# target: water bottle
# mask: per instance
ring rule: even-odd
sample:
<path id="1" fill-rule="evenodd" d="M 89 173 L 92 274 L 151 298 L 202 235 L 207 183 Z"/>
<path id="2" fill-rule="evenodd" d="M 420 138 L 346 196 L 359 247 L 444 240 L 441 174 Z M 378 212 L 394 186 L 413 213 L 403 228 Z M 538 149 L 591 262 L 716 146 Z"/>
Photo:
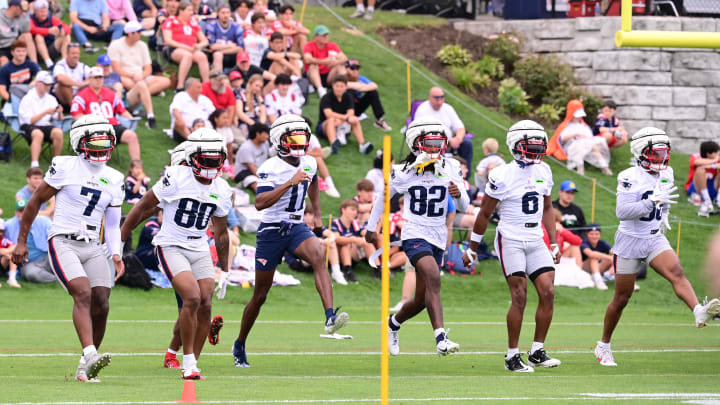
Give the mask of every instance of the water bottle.
<path id="1" fill-rule="evenodd" d="M 600 3 L 600 1 L 598 1 L 596 2 L 595 11 L 595 16 L 600 16 L 602 15 L 602 11 Z"/>
<path id="2" fill-rule="evenodd" d="M 493 6 L 492 1 L 493 0 L 489 0 L 487 4 L 487 14 L 491 16 L 495 15 L 494 14 Z"/>

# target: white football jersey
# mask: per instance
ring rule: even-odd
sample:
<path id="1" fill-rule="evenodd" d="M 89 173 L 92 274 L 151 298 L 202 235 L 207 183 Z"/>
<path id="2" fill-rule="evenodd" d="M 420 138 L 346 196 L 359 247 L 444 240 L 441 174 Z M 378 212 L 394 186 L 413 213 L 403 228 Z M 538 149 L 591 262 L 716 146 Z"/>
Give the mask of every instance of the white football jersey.
<path id="1" fill-rule="evenodd" d="M 499 166 L 491 171 L 485 190 L 485 195 L 499 200 L 498 208 L 500 219 L 497 229 L 505 238 L 522 241 L 534 241 L 543 238 L 542 221 L 544 206 L 544 197 L 551 195 L 553 184 L 551 168 L 545 163 L 528 165 L 521 167 L 516 161 Z"/>
<path id="2" fill-rule="evenodd" d="M 259 180 L 257 186 L 257 194 L 271 190 L 289 181 L 300 168 L 310 177 L 314 180 L 317 170 L 317 164 L 314 158 L 310 156 L 302 156 L 297 166 L 290 164 L 276 155 L 266 161 L 257 169 L 257 176 Z M 288 189 L 285 193 L 275 204 L 262 210 L 262 223 L 268 223 L 288 222 L 297 223 L 303 222 L 306 195 L 311 182 L 303 182 Z"/>
<path id="3" fill-rule="evenodd" d="M 210 185 L 202 184 L 196 180 L 191 167 L 185 166 L 171 166 L 166 169 L 164 176 L 152 187 L 153 192 L 159 201 L 158 206 L 163 209 L 163 222 L 160 230 L 153 239 L 153 246 L 174 246 L 196 251 L 209 251 L 206 230 L 212 217 L 226 217 L 232 206 L 232 190 L 223 178 L 215 178 Z"/>
<path id="4" fill-rule="evenodd" d="M 651 174 L 637 166 L 635 166 L 622 171 L 618 175 L 618 179 L 617 198 L 632 196 L 635 202 L 646 199 L 652 194 L 655 187 L 658 182 L 662 182 L 671 186 L 674 184 L 674 178 L 673 169 L 670 167 L 655 174 Z M 646 215 L 634 220 L 621 220 L 618 231 L 628 235 L 640 238 L 645 238 L 658 233 L 662 216 L 662 210 L 668 208 L 667 204 L 663 204 L 658 207 L 654 208 Z"/>
<path id="5" fill-rule="evenodd" d="M 118 171 L 105 165 L 97 166 L 88 163 L 84 158 L 77 156 L 58 156 L 53 158 L 51 165 L 45 175 L 44 180 L 48 185 L 58 190 L 56 197 L 55 213 L 49 237 L 61 234 L 86 235 L 93 240 L 98 240 L 102 222 L 107 206 L 121 206 L 125 197 L 124 184 L 124 176 Z"/>

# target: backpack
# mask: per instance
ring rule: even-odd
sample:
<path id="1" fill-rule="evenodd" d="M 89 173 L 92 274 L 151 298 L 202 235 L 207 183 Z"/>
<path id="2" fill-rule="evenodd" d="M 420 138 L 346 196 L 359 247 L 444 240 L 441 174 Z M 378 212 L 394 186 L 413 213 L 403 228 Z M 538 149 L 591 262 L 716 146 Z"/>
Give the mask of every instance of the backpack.
<path id="1" fill-rule="evenodd" d="M 464 275 L 462 276 L 473 275 L 476 273 L 476 265 L 474 262 L 468 269 L 464 264 L 462 260 L 462 256 L 469 246 L 469 241 L 462 241 L 460 242 L 453 242 L 446 251 L 443 269 L 455 275 Z M 477 253 L 478 257 L 478 261 L 489 259 L 497 258 L 488 251 L 488 247 L 485 242 L 481 242 L 478 246 Z"/>
<path id="2" fill-rule="evenodd" d="M 12 146 L 11 137 L 8 132 L 0 132 L 0 160 L 4 160 L 6 163 L 9 162 L 12 151 Z"/>
<path id="3" fill-rule="evenodd" d="M 123 254 L 123 260 L 125 268 L 125 273 L 118 279 L 117 283 L 128 287 L 141 288 L 144 290 L 150 290 L 153 286 L 152 281 L 140 259 L 132 252 L 127 252 Z"/>

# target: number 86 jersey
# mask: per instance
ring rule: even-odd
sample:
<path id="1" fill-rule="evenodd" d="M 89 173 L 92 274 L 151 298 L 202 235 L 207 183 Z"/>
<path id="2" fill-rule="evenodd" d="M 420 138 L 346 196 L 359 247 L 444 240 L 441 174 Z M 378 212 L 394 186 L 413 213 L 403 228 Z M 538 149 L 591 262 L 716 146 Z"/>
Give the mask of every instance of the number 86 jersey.
<path id="1" fill-rule="evenodd" d="M 166 169 L 165 175 L 154 185 L 152 189 L 159 202 L 158 206 L 163 209 L 163 222 L 160 230 L 153 239 L 153 246 L 174 246 L 195 251 L 209 251 L 206 232 L 211 217 L 226 217 L 232 206 L 232 192 L 225 179 L 215 178 L 210 185 L 203 185 L 195 179 L 192 168 L 185 166 L 171 166 Z"/>

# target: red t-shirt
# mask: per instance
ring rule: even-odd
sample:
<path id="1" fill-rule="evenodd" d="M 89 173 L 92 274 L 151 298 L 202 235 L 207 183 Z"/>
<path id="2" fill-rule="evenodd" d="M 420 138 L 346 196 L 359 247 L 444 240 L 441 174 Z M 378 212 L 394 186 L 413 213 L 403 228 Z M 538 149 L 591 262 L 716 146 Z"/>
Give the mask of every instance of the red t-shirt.
<path id="1" fill-rule="evenodd" d="M 164 30 L 170 30 L 172 34 L 171 36 L 172 40 L 176 41 L 188 46 L 193 47 L 197 42 L 197 35 L 201 28 L 197 22 L 192 18 L 188 24 L 184 23 L 175 16 L 171 16 L 163 23 L 162 28 Z"/>
<path id="2" fill-rule="evenodd" d="M 111 125 L 118 125 L 118 121 L 114 115 L 124 113 L 126 110 L 119 96 L 114 91 L 102 86 L 98 95 L 88 86 L 79 91 L 73 99 L 71 110 L 71 115 L 74 117 L 91 114 L 99 115 L 107 119 Z"/>
<path id="3" fill-rule="evenodd" d="M 700 153 L 695 153 L 690 156 L 689 161 L 689 166 L 688 179 L 685 186 L 686 193 L 689 189 L 691 184 L 693 184 L 693 180 L 695 173 L 696 169 L 695 164 L 695 160 L 701 157 Z M 707 178 L 714 178 L 717 174 L 717 168 L 706 168 L 706 174 Z"/>
<path id="4" fill-rule="evenodd" d="M 0 248 L 7 248 L 12 246 L 16 244 L 9 239 L 4 237 L 0 237 Z"/>
<path id="5" fill-rule="evenodd" d="M 328 42 L 323 49 L 319 49 L 315 40 L 309 42 L 304 46 L 303 53 L 308 54 L 317 59 L 324 59 L 328 57 L 330 50 L 338 54 L 341 53 L 341 50 L 337 44 L 333 42 Z M 324 65 L 319 65 L 319 74 L 328 74 L 331 70 L 328 66 Z M 304 69 L 307 72 L 309 64 L 305 64 Z"/>
<path id="6" fill-rule="evenodd" d="M 215 107 L 216 108 L 222 108 L 226 110 L 230 108 L 235 106 L 235 102 L 236 103 L 233 90 L 228 86 L 223 94 L 219 94 L 213 91 L 210 81 L 202 83 L 202 94 L 209 98 Z"/>
<path id="7" fill-rule="evenodd" d="M 556 232 L 556 240 L 561 253 L 564 251 L 564 242 L 567 242 L 571 245 L 576 246 L 580 246 L 582 242 L 582 239 L 567 229 L 564 229 L 560 232 Z M 543 239 L 546 245 L 550 250 L 550 243 L 549 236 L 546 229 L 544 225 L 542 225 L 543 235 Z"/>

